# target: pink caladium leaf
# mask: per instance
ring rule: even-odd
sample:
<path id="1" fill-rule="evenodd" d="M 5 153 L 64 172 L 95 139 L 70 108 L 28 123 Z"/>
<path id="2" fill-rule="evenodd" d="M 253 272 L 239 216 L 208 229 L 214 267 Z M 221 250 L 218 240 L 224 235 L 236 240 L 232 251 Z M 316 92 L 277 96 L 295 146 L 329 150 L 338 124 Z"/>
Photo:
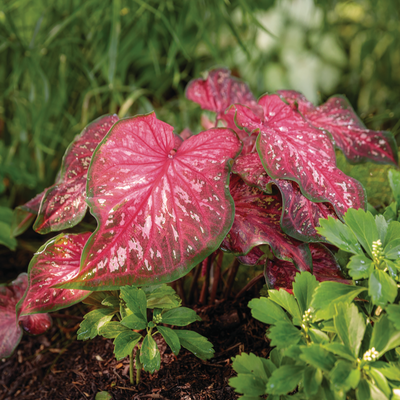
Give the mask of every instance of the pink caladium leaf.
<path id="1" fill-rule="evenodd" d="M 68 307 L 81 301 L 92 293 L 86 290 L 75 290 L 52 288 L 56 284 L 60 284 L 73 278 L 79 273 L 80 261 L 84 246 L 91 234 L 90 232 L 76 234 L 61 234 L 45 243 L 35 254 L 29 265 L 28 272 L 29 281 L 27 289 L 24 296 L 19 303 L 17 308 L 20 315 L 26 315 L 38 313 L 51 312 Z"/>
<path id="2" fill-rule="evenodd" d="M 249 266 L 262 265 L 264 265 L 267 259 L 266 254 L 262 251 L 261 246 L 257 246 L 257 247 L 252 248 L 250 252 L 248 254 L 240 256 L 237 256 L 237 258 L 241 264 Z"/>
<path id="3" fill-rule="evenodd" d="M 235 218 L 231 229 L 221 245 L 222 249 L 235 253 L 237 255 L 246 255 L 252 249 L 257 246 L 268 244 L 277 258 L 293 262 L 300 268 L 307 268 L 311 262 L 311 258 L 308 245 L 291 238 L 282 232 L 280 225 L 280 219 L 282 212 L 282 202 L 280 194 L 266 194 L 257 188 L 248 186 L 239 176 L 234 175 L 231 180 L 230 189 L 235 205 Z"/>
<path id="4" fill-rule="evenodd" d="M 310 123 L 319 128 L 327 130 L 331 133 L 336 142 L 336 146 L 341 150 L 349 161 L 353 163 L 358 163 L 366 161 L 371 161 L 377 163 L 391 164 L 398 167 L 398 159 L 397 146 L 392 133 L 385 131 L 375 131 L 367 129 L 360 119 L 359 119 L 346 97 L 339 95 L 331 97 L 323 104 L 317 107 L 312 104 L 300 93 L 293 91 L 287 91 L 283 90 L 278 92 L 281 96 L 291 104 L 293 108 L 297 108 Z"/>
<path id="5" fill-rule="evenodd" d="M 37 195 L 32 199 L 23 205 L 16 207 L 14 211 L 12 224 L 11 228 L 12 234 L 15 237 L 23 233 L 31 224 L 35 219 L 39 211 L 41 201 L 42 201 L 45 191 Z"/>
<path id="6" fill-rule="evenodd" d="M 17 279 L 7 286 L 6 285 L 0 286 L 0 358 L 10 357 L 22 338 L 22 331 L 21 326 L 30 333 L 35 334 L 40 334 L 45 332 L 51 325 L 51 317 L 47 314 L 43 314 L 24 317 L 17 319 L 16 306 L 23 295 L 26 289 L 28 282 L 28 275 L 25 273 L 19 275 Z"/>
<path id="7" fill-rule="evenodd" d="M 296 182 L 279 179 L 275 179 L 274 182 L 278 187 L 282 195 L 283 203 L 283 208 L 281 220 L 281 226 L 283 231 L 290 236 L 299 240 L 309 242 L 320 242 L 325 240 L 322 236 L 317 233 L 316 229 L 319 225 L 319 218 L 328 218 L 329 215 L 337 220 L 337 216 L 331 204 L 329 203 L 316 203 L 309 200 L 303 196 Z"/>
<path id="8" fill-rule="evenodd" d="M 87 209 L 87 205 L 85 201 L 87 173 L 93 152 L 97 146 L 112 126 L 118 119 L 118 115 L 108 115 L 99 118 L 87 126 L 76 138 L 67 149 L 63 159 L 59 181 L 45 191 L 38 215 L 33 227 L 38 232 L 43 234 L 72 227 L 79 223 L 83 218 Z"/>
<path id="9" fill-rule="evenodd" d="M 206 79 L 195 79 L 190 82 L 186 89 L 186 97 L 200 105 L 202 109 L 212 111 L 217 113 L 217 119 L 221 119 L 225 110 L 231 105 L 235 103 L 239 103 L 251 107 L 256 107 L 257 103 L 248 86 L 240 80 L 231 76 L 230 70 L 226 68 L 219 68 L 208 71 Z"/>
<path id="10" fill-rule="evenodd" d="M 303 119 L 301 115 L 280 99 L 278 95 L 265 95 L 259 101 L 259 105 L 264 109 L 264 118 L 261 119 L 247 107 L 240 105 L 235 105 L 236 111 L 235 119 L 237 124 L 251 132 L 258 130 L 257 149 L 263 165 L 269 176 L 273 178 L 294 180 L 298 183 L 303 194 L 311 200 L 319 202 L 326 201 L 332 204 L 338 216 L 342 217 L 348 208 L 365 208 L 366 202 L 364 189 L 360 183 L 354 179 L 347 176 L 336 167 L 334 147 L 328 135 L 323 131 L 312 126 Z"/>
<path id="11" fill-rule="evenodd" d="M 311 244 L 310 248 L 312 256 L 313 273 L 318 281 L 335 281 L 347 284 L 351 284 L 351 281 L 344 278 L 340 269 L 332 253 L 324 246 L 320 244 Z M 269 285 L 275 288 L 282 288 L 290 290 L 294 281 L 295 275 L 299 272 L 296 268 L 293 263 L 276 259 L 268 262 L 265 272 Z M 304 270 L 310 271 L 309 268 Z"/>
<path id="12" fill-rule="evenodd" d="M 281 192 L 283 203 L 281 220 L 280 221 L 282 230 L 290 236 L 301 241 L 312 242 L 320 242 L 326 240 L 318 234 L 315 228 L 319 226 L 319 218 L 323 218 L 324 215 L 337 218 L 332 206 L 328 203 L 314 203 L 301 194 L 300 188 L 295 182 L 281 179 L 271 179 L 266 172 L 257 153 L 252 153 L 244 156 L 240 155 L 235 161 L 231 172 L 239 175 L 248 185 L 257 187 L 267 193 L 271 193 L 271 185 L 273 184 L 277 186 Z"/>
<path id="13" fill-rule="evenodd" d="M 94 153 L 88 176 L 88 201 L 92 213 L 98 221 L 98 228 L 90 238 L 83 252 L 79 275 L 61 286 L 65 288 L 84 288 L 92 290 L 114 289 L 122 285 L 159 283 L 176 280 L 217 249 L 232 225 L 234 214 L 234 204 L 229 192 L 229 161 L 237 155 L 242 145 L 233 131 L 223 128 L 215 128 L 191 137 L 176 148 L 172 127 L 156 118 L 155 113 L 118 121 Z"/>

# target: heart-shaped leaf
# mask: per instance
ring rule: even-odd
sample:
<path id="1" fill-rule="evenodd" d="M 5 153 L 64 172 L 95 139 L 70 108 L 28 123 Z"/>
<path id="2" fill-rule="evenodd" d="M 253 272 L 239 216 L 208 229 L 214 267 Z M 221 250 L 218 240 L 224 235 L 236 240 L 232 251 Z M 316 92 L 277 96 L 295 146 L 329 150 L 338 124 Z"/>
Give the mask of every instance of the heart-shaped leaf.
<path id="1" fill-rule="evenodd" d="M 240 80 L 231 76 L 230 70 L 226 68 L 218 68 L 208 71 L 206 79 L 195 79 L 190 82 L 186 89 L 186 97 L 200 105 L 202 109 L 209 110 L 217 113 L 217 120 L 224 118 L 223 113 L 231 104 L 239 103 L 251 107 L 256 107 L 257 103 L 248 86 Z M 234 126 L 234 124 L 230 124 L 229 127 Z"/>
<path id="2" fill-rule="evenodd" d="M 331 97 L 323 104 L 317 107 L 313 106 L 303 95 L 297 92 L 281 90 L 277 92 L 294 107 L 298 109 L 310 123 L 319 128 L 327 130 L 331 133 L 336 142 L 336 146 L 341 149 L 348 160 L 353 163 L 358 163 L 366 161 L 371 161 L 379 163 L 391 164 L 397 166 L 398 162 L 397 146 L 392 133 L 385 131 L 374 131 L 367 129 L 360 119 L 359 119 L 346 97 L 339 95 Z"/>
<path id="3" fill-rule="evenodd" d="M 37 195 L 32 199 L 23 205 L 17 207 L 14 211 L 12 224 L 11 228 L 12 234 L 15 237 L 23 233 L 30 225 L 34 220 L 39 212 L 40 204 L 43 198 L 45 191 Z"/>
<path id="4" fill-rule="evenodd" d="M 343 283 L 348 283 L 352 282 L 343 278 L 341 271 L 333 255 L 325 246 L 318 244 L 310 244 L 310 248 L 312 257 L 313 274 L 318 281 L 335 281 Z M 298 269 L 292 263 L 276 259 L 268 263 L 266 273 L 270 285 L 275 288 L 280 288 L 291 289 Z M 311 269 L 307 268 L 308 272 Z"/>
<path id="5" fill-rule="evenodd" d="M 99 226 L 88 242 L 83 253 L 80 274 L 62 287 L 102 290 L 128 285 L 152 284 L 172 281 L 182 276 L 207 256 L 217 249 L 233 223 L 233 202 L 229 192 L 229 160 L 235 157 L 242 145 L 232 130 L 219 128 L 209 130 L 189 138 L 176 149 L 172 126 L 158 120 L 152 112 L 151 114 L 118 121 L 94 153 L 88 176 L 88 202 Z"/>
<path id="6" fill-rule="evenodd" d="M 23 295 L 26 289 L 28 282 L 28 277 L 26 273 L 21 273 L 17 279 L 7 286 L 0 286 L 0 358 L 10 357 L 22 338 L 22 331 L 21 326 L 27 331 L 32 334 L 40 334 L 45 332 L 51 325 L 51 319 L 48 314 L 44 314 L 22 317 L 17 320 L 16 305 Z"/>
<path id="7" fill-rule="evenodd" d="M 311 261 L 309 250 L 307 245 L 289 237 L 281 231 L 280 223 L 280 219 L 282 211 L 282 202 L 280 194 L 266 194 L 257 188 L 248 186 L 239 176 L 235 175 L 231 179 L 230 189 L 235 205 L 235 219 L 231 229 L 222 244 L 223 248 L 238 255 L 245 255 L 254 247 L 265 244 L 270 245 L 275 255 L 280 259 L 293 262 L 301 269 L 307 269 Z"/>
<path id="8" fill-rule="evenodd" d="M 337 214 L 341 217 L 350 208 L 365 208 L 365 190 L 359 182 L 347 176 L 336 167 L 334 147 L 328 135 L 323 131 L 312 126 L 303 119 L 301 115 L 280 99 L 278 95 L 265 95 L 257 102 L 264 109 L 264 118 L 260 118 L 246 106 L 236 105 L 236 123 L 250 132 L 260 130 L 257 140 L 257 149 L 263 165 L 269 176 L 274 178 L 294 180 L 299 184 L 303 194 L 311 200 L 320 202 L 327 201 L 333 205 Z"/>
<path id="9" fill-rule="evenodd" d="M 99 118 L 94 121 L 83 130 L 70 145 L 66 151 L 61 168 L 59 181 L 45 191 L 38 215 L 33 227 L 38 232 L 44 234 L 53 231 L 57 231 L 75 226 L 82 220 L 86 212 L 87 206 L 85 201 L 86 189 L 86 178 L 92 155 L 96 147 L 104 137 L 111 127 L 118 119 L 118 115 L 108 115 Z"/>
<path id="10" fill-rule="evenodd" d="M 79 234 L 62 234 L 52 239 L 45 244 L 36 252 L 29 265 L 28 271 L 29 283 L 25 294 L 18 305 L 18 312 L 22 315 L 47 312 L 53 312 L 60 309 L 68 307 L 81 301 L 91 293 L 85 290 L 73 290 L 53 288 L 52 286 L 71 279 L 78 274 L 79 270 L 81 255 L 85 244 L 91 233 L 87 232 Z"/>

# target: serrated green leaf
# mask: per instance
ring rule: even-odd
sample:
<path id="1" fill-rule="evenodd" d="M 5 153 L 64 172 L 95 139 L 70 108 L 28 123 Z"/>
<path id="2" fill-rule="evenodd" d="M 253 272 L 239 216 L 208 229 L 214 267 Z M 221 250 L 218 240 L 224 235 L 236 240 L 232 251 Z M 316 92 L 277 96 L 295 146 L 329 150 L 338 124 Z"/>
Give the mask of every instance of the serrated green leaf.
<path id="1" fill-rule="evenodd" d="M 370 212 L 366 212 L 361 208 L 357 210 L 355 209 L 350 209 L 344 214 L 344 219 L 348 227 L 353 231 L 357 238 L 359 242 L 363 247 L 372 259 L 372 243 L 379 240 L 378 230 L 376 226 L 374 217 Z"/>
<path id="2" fill-rule="evenodd" d="M 301 331 L 294 326 L 291 322 L 279 321 L 275 325 L 271 326 L 267 335 L 271 342 L 271 346 L 273 347 L 275 346 L 281 349 L 283 348 L 287 348 L 292 345 L 296 345 L 303 337 Z"/>
<path id="3" fill-rule="evenodd" d="M 373 363 L 373 368 L 374 368 L 382 373 L 387 379 L 394 380 L 400 380 L 400 366 L 393 363 L 390 363 L 381 361 L 377 361 Z"/>
<path id="4" fill-rule="evenodd" d="M 330 352 L 331 352 L 337 355 L 350 361 L 356 361 L 357 357 L 353 355 L 351 350 L 343 344 L 341 343 L 333 342 L 331 343 L 325 343 L 321 346 Z"/>
<path id="5" fill-rule="evenodd" d="M 391 304 L 386 307 L 386 311 L 389 319 L 394 325 L 396 328 L 396 329 L 400 331 L 400 305 L 398 304 Z"/>
<path id="6" fill-rule="evenodd" d="M 393 202 L 387 207 L 386 208 L 383 214 L 384 217 L 389 224 L 392 221 L 397 219 L 397 206 L 395 202 Z"/>
<path id="7" fill-rule="evenodd" d="M 96 307 L 97 308 L 104 308 L 104 307 L 101 302 L 111 295 L 112 292 L 108 291 L 94 291 L 96 292 L 92 292 L 88 297 L 81 301 L 85 304 L 91 305 Z"/>
<path id="8" fill-rule="evenodd" d="M 169 310 L 162 314 L 162 322 L 166 324 L 178 326 L 185 326 L 190 324 L 196 321 L 202 321 L 202 319 L 198 316 L 194 310 L 184 307 L 180 307 L 178 308 L 174 308 Z"/>
<path id="9" fill-rule="evenodd" d="M 312 304 L 311 304 L 314 309 L 319 309 L 315 318 L 328 319 L 332 318 L 336 314 L 335 305 L 341 302 L 348 304 L 359 294 L 367 289 L 363 287 L 343 284 L 344 283 L 326 281 L 321 283 L 315 291 L 314 294 Z"/>
<path id="10" fill-rule="evenodd" d="M 361 379 L 358 386 L 356 390 L 356 399 L 359 400 L 367 400 L 371 399 L 371 397 L 370 388 L 368 383 L 365 379 Z"/>
<path id="11" fill-rule="evenodd" d="M 158 326 L 157 329 L 163 337 L 167 344 L 171 349 L 175 355 L 178 355 L 181 347 L 180 343 L 179 338 L 176 334 L 175 331 L 170 328 L 162 326 Z"/>
<path id="12" fill-rule="evenodd" d="M 172 287 L 165 284 L 160 285 L 152 286 L 142 288 L 145 292 L 147 299 L 147 308 L 154 309 L 152 308 L 169 309 L 179 307 L 181 304 L 181 300 Z"/>
<path id="13" fill-rule="evenodd" d="M 233 387 L 236 393 L 244 394 L 247 396 L 260 396 L 265 394 L 265 382 L 258 377 L 252 374 L 248 374 L 240 373 L 237 377 L 229 378 L 229 385 Z"/>
<path id="14" fill-rule="evenodd" d="M 301 380 L 303 375 L 303 366 L 288 365 L 284 365 L 275 370 L 271 376 L 266 386 L 266 392 L 270 394 L 279 395 L 283 395 L 292 392 L 297 386 Z"/>
<path id="15" fill-rule="evenodd" d="M 387 397 L 384 398 L 390 398 L 391 392 L 388 382 L 385 376 L 378 370 L 372 367 L 370 367 L 366 373 L 369 377 L 371 377 L 375 385 L 379 390 L 381 392 Z M 374 400 L 374 392 L 372 388 L 371 387 L 372 397 Z"/>
<path id="16" fill-rule="evenodd" d="M 121 296 L 125 301 L 129 309 L 140 318 L 147 322 L 147 301 L 145 292 L 141 289 L 134 286 L 125 286 L 121 288 Z"/>
<path id="17" fill-rule="evenodd" d="M 141 340 L 143 336 L 139 333 L 129 330 L 120 333 L 113 341 L 114 347 L 114 353 L 117 360 L 119 360 L 131 355 L 133 350 L 137 343 Z"/>
<path id="18" fill-rule="evenodd" d="M 278 321 L 284 320 L 290 323 L 291 322 L 287 314 L 283 311 L 281 307 L 277 305 L 269 299 L 262 297 L 258 299 L 253 299 L 248 303 L 248 307 L 251 308 L 251 312 L 253 317 L 258 320 L 264 323 L 269 325 L 274 324 Z"/>
<path id="19" fill-rule="evenodd" d="M 272 371 L 276 369 L 270 360 L 266 360 L 259 357 L 250 352 L 250 354 L 242 353 L 242 354 L 232 358 L 232 368 L 239 374 L 251 374 L 259 378 L 264 382 L 264 386 L 272 372 Z M 265 364 L 268 368 L 266 371 L 263 360 L 270 362 Z"/>
<path id="20" fill-rule="evenodd" d="M 270 359 L 277 368 L 281 365 L 281 363 L 283 355 L 283 350 L 279 350 L 278 348 L 274 348 L 270 353 L 269 355 Z"/>
<path id="21" fill-rule="evenodd" d="M 105 306 L 116 309 L 117 313 L 119 311 L 120 303 L 119 299 L 117 297 L 113 296 L 108 296 L 100 303 Z"/>
<path id="22" fill-rule="evenodd" d="M 368 293 L 371 298 L 373 304 L 383 307 L 385 307 L 388 302 L 391 303 L 395 300 L 397 293 L 397 286 L 394 280 L 386 273 L 381 270 L 376 269 L 370 274 L 369 285 L 369 289 Z"/>
<path id="23" fill-rule="evenodd" d="M 139 330 L 145 329 L 148 325 L 147 322 L 134 313 L 125 317 L 121 320 L 121 324 L 125 326 L 130 329 Z"/>
<path id="24" fill-rule="evenodd" d="M 305 311 L 309 309 L 312 301 L 312 297 L 315 290 L 319 284 L 316 279 L 314 275 L 306 271 L 300 273 L 296 273 L 295 280 L 293 284 L 293 291 L 294 295 L 298 302 L 300 309 L 301 315 L 303 315 Z"/>
<path id="25" fill-rule="evenodd" d="M 322 345 L 314 344 L 309 344 L 311 345 L 302 347 L 302 354 L 300 357 L 302 360 L 315 367 L 328 372 L 332 369 L 336 361 L 335 356 L 323 348 Z"/>
<path id="26" fill-rule="evenodd" d="M 390 350 L 400 345 L 400 330 L 397 330 L 386 314 L 380 316 L 380 318 L 374 325 L 370 344 L 370 348 L 374 347 L 381 355 Z"/>
<path id="27" fill-rule="evenodd" d="M 318 233 L 326 238 L 329 242 L 333 244 L 340 249 L 347 252 L 354 254 L 363 254 L 361 247 L 355 235 L 352 230 L 340 221 L 329 216 L 328 219 L 319 219 L 320 227 L 317 227 L 316 229 Z"/>
<path id="28" fill-rule="evenodd" d="M 353 364 L 347 361 L 343 360 L 338 360 L 333 368 L 330 373 L 330 378 L 335 390 L 343 390 L 346 392 L 351 389 L 356 389 L 360 381 L 361 371 L 357 367 L 353 367 Z"/>
<path id="29" fill-rule="evenodd" d="M 359 351 L 366 327 L 363 317 L 358 311 L 357 307 L 353 304 L 347 305 L 349 304 L 340 303 L 336 305 L 337 314 L 334 318 L 334 324 L 338 335 L 346 347 L 350 349 L 356 358 L 358 355 Z"/>
<path id="30" fill-rule="evenodd" d="M 291 314 L 293 318 L 293 325 L 301 326 L 302 322 L 302 318 L 301 316 L 299 307 L 293 295 L 289 294 L 286 290 L 282 289 L 278 290 L 269 290 L 269 299 L 279 305 Z"/>
<path id="31" fill-rule="evenodd" d="M 305 394 L 309 397 L 314 395 L 318 393 L 319 388 L 322 381 L 322 373 L 320 369 L 315 368 L 312 366 L 308 366 L 304 369 L 303 376 L 303 382 L 304 390 Z"/>
<path id="32" fill-rule="evenodd" d="M 205 360 L 209 359 L 213 357 L 214 353 L 213 345 L 203 336 L 195 332 L 187 330 L 176 330 L 175 332 L 179 338 L 181 345 L 185 348 L 191 352 L 200 359 Z"/>
<path id="33" fill-rule="evenodd" d="M 375 218 L 375 223 L 378 231 L 378 235 L 380 240 L 383 245 L 385 245 L 385 240 L 388 228 L 388 224 L 386 220 L 383 215 L 376 215 Z"/>
<path id="34" fill-rule="evenodd" d="M 308 334 L 310 337 L 313 343 L 319 344 L 322 343 L 329 343 L 330 340 L 328 335 L 327 335 L 319 329 L 309 328 L 308 330 Z"/>
<path id="35" fill-rule="evenodd" d="M 398 205 L 399 208 L 400 206 L 400 172 L 396 170 L 392 169 L 388 171 L 388 178 L 389 182 L 392 192 L 394 198 Z"/>
<path id="36" fill-rule="evenodd" d="M 144 370 L 152 374 L 156 370 L 160 370 L 160 361 L 161 359 L 159 350 L 155 341 L 150 333 L 144 337 L 140 352 L 140 361 L 143 365 Z"/>
<path id="37" fill-rule="evenodd" d="M 283 350 L 283 355 L 285 359 L 285 363 L 286 362 L 286 358 L 290 358 L 296 361 L 298 366 L 299 364 L 299 358 L 302 353 L 302 352 L 301 348 L 304 343 L 304 341 L 302 341 L 301 340 L 300 345 L 292 345 L 287 348 Z"/>
<path id="38" fill-rule="evenodd" d="M 119 334 L 126 331 L 130 331 L 127 327 L 123 326 L 120 322 L 114 321 L 110 321 L 101 326 L 99 330 L 99 334 L 106 338 L 112 339 L 116 338 Z"/>
<path id="39" fill-rule="evenodd" d="M 374 268 L 374 264 L 372 260 L 367 257 L 363 255 L 355 255 L 351 257 L 350 261 L 347 266 L 349 270 L 348 272 L 351 277 L 356 280 L 369 278 L 369 277 L 372 272 Z"/>
<path id="40" fill-rule="evenodd" d="M 370 395 L 372 400 L 387 400 L 388 398 L 377 386 L 371 383 L 369 384 L 371 393 Z"/>
<path id="41" fill-rule="evenodd" d="M 106 323 L 110 321 L 117 311 L 111 308 L 100 308 L 87 313 L 84 317 L 84 321 L 81 322 L 80 327 L 77 333 L 77 340 L 85 340 L 92 339 L 97 336 L 101 327 Z"/>

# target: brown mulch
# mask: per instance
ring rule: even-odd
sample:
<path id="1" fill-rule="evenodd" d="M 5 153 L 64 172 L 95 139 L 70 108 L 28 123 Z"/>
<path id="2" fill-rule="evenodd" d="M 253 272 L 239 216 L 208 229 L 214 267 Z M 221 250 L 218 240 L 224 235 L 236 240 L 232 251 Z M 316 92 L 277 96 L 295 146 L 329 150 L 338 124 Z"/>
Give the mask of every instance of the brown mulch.
<path id="1" fill-rule="evenodd" d="M 129 358 L 117 362 L 114 356 L 112 341 L 99 337 L 90 341 L 82 342 L 76 340 L 76 334 L 82 313 L 82 305 L 61 312 L 53 317 L 53 327 L 45 334 L 35 338 L 25 335 L 13 356 L 9 359 L 0 361 L 0 400 L 17 399 L 45 399 L 58 400 L 95 399 L 96 394 L 101 391 L 108 391 L 114 400 L 123 399 L 169 399 L 190 400 L 235 399 L 239 397 L 228 384 L 229 377 L 234 376 L 231 358 L 243 352 L 252 352 L 260 356 L 266 356 L 269 350 L 268 344 L 265 338 L 265 325 L 253 319 L 247 306 L 250 296 L 239 300 L 222 302 L 214 306 L 209 306 L 195 309 L 203 319 L 202 323 L 191 324 L 190 328 L 207 337 L 214 344 L 215 356 L 211 360 L 202 361 L 184 349 L 176 357 L 166 345 L 160 335 L 154 336 L 161 352 L 161 369 L 152 375 L 142 371 L 141 383 L 137 386 L 129 384 Z"/>

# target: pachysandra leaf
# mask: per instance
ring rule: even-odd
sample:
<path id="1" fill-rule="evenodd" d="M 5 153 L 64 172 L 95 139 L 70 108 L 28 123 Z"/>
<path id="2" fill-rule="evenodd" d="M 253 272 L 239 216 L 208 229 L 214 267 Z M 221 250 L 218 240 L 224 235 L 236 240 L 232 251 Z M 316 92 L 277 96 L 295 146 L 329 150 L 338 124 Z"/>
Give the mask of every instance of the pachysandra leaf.
<path id="1" fill-rule="evenodd" d="M 33 315 L 17 318 L 16 305 L 23 295 L 28 285 L 28 277 L 26 273 L 22 273 L 9 286 L 0 286 L 0 358 L 9 357 L 20 342 L 23 332 L 21 328 L 32 334 L 40 334 L 45 332 L 51 325 L 51 317 L 47 314 Z"/>
<path id="2" fill-rule="evenodd" d="M 200 105 L 202 109 L 209 110 L 217 113 L 217 119 L 224 118 L 223 113 L 229 106 L 235 103 L 239 103 L 251 107 L 256 107 L 257 103 L 248 86 L 243 82 L 236 78 L 232 77 L 229 69 L 223 68 L 219 68 L 208 71 L 206 79 L 193 79 L 188 85 L 186 91 L 186 97 Z"/>
<path id="3" fill-rule="evenodd" d="M 299 92 L 282 90 L 277 92 L 294 107 L 293 108 L 297 109 L 303 114 L 304 118 L 316 127 L 327 130 L 331 133 L 336 142 L 336 146 L 341 149 L 348 160 L 353 163 L 359 163 L 365 161 L 371 161 L 379 163 L 391 164 L 397 166 L 398 162 L 397 146 L 392 133 L 384 131 L 374 131 L 367 129 L 360 119 L 359 119 L 346 97 L 340 95 L 331 97 L 323 104 L 317 107 L 312 104 Z"/>
<path id="4" fill-rule="evenodd" d="M 94 153 L 88 176 L 88 202 L 99 226 L 88 242 L 83 253 L 80 274 L 63 287 L 84 288 L 95 290 L 103 290 L 129 284 L 151 284 L 173 281 L 184 275 L 199 262 L 218 248 L 232 224 L 234 207 L 229 191 L 229 160 L 234 158 L 240 150 L 241 144 L 236 135 L 229 129 L 219 128 L 208 130 L 186 140 L 176 150 L 172 126 L 158 120 L 152 113 L 117 122 Z"/>
<path id="5" fill-rule="evenodd" d="M 314 127 L 304 120 L 301 115 L 280 99 L 278 95 L 265 95 L 257 102 L 263 109 L 265 115 L 261 118 L 248 108 L 242 105 L 235 105 L 236 111 L 235 119 L 237 124 L 251 133 L 256 130 L 260 131 L 257 141 L 257 149 L 263 165 L 269 176 L 273 178 L 294 180 L 298 183 L 303 194 L 313 201 L 326 201 L 332 204 L 337 214 L 341 217 L 350 208 L 365 208 L 365 190 L 359 182 L 347 176 L 336 167 L 334 146 L 326 132 Z"/>
<path id="6" fill-rule="evenodd" d="M 39 212 L 40 204 L 43 198 L 45 191 L 38 194 L 32 199 L 23 205 L 19 206 L 14 210 L 13 219 L 11 227 L 12 236 L 16 237 L 24 232 L 30 225 L 34 220 Z"/>
<path id="7" fill-rule="evenodd" d="M 333 255 L 325 246 L 318 244 L 311 244 L 310 249 L 312 257 L 313 273 L 315 277 L 319 282 L 328 281 L 335 281 L 343 283 L 349 283 L 351 282 L 343 278 L 341 271 Z M 292 263 L 276 259 L 269 262 L 266 269 L 266 275 L 271 286 L 275 288 L 280 288 L 291 289 L 296 275 L 298 271 Z M 306 270 L 310 270 L 308 266 Z"/>
<path id="8" fill-rule="evenodd" d="M 238 255 L 245 255 L 254 247 L 265 244 L 270 245 L 275 255 L 280 259 L 294 262 L 301 269 L 307 269 L 311 260 L 308 245 L 302 243 L 286 235 L 281 231 L 280 224 L 280 218 L 282 211 L 282 204 L 280 194 L 266 194 L 257 188 L 248 186 L 239 176 L 235 175 L 231 178 L 230 188 L 235 204 L 235 219 L 232 227 L 222 244 L 222 248 L 232 252 Z"/>
<path id="9" fill-rule="evenodd" d="M 53 231 L 57 231 L 75 226 L 82 220 L 86 212 L 87 206 L 85 201 L 86 189 L 86 181 L 87 173 L 94 150 L 112 126 L 118 119 L 118 115 L 107 115 L 97 119 L 87 126 L 68 147 L 64 156 L 60 174 L 59 181 L 45 191 L 38 215 L 33 227 L 38 232 L 44 234 Z"/>
<path id="10" fill-rule="evenodd" d="M 29 265 L 28 272 L 29 280 L 27 290 L 18 305 L 18 312 L 22 315 L 49 312 L 53 312 L 60 309 L 68 307 L 81 301 L 89 296 L 90 292 L 86 290 L 76 290 L 53 288 L 53 285 L 59 284 L 72 278 L 78 274 L 79 270 L 81 255 L 85 244 L 91 233 L 87 232 L 79 234 L 61 234 L 47 242 L 36 252 Z"/>

